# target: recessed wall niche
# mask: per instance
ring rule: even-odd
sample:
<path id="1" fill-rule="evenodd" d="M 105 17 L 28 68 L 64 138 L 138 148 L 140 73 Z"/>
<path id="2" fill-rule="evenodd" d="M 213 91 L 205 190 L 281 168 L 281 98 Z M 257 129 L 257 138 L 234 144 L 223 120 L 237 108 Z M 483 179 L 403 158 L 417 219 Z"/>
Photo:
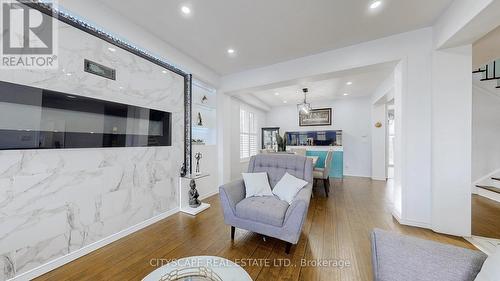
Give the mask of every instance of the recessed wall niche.
<path id="1" fill-rule="evenodd" d="M 73 148 L 124 147 L 171 146 L 171 113 L 141 107 L 106 101 L 17 84 L 9 83 L 0 81 L 0 149 L 50 149 Z"/>

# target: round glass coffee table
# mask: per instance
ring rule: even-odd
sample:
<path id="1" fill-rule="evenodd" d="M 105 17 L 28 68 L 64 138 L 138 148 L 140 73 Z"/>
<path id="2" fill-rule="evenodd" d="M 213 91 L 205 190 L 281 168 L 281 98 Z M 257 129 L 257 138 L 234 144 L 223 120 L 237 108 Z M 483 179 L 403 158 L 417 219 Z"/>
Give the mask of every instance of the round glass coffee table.
<path id="1" fill-rule="evenodd" d="M 220 257 L 210 256 L 194 256 L 180 259 L 171 262 L 155 270 L 146 276 L 142 281 L 225 281 L 252 281 L 251 277 L 248 274 L 243 268 L 231 261 Z"/>

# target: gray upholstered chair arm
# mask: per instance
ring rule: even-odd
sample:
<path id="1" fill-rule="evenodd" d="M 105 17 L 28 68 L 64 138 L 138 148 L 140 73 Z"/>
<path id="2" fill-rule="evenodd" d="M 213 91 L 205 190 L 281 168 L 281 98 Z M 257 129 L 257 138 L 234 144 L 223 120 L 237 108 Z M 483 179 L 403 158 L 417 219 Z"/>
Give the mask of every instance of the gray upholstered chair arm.
<path id="1" fill-rule="evenodd" d="M 299 191 L 294 199 L 292 203 L 287 210 L 284 220 L 283 224 L 286 228 L 300 231 L 304 222 L 307 211 L 309 205 L 312 189 L 312 184 L 308 184 L 308 185 Z"/>
<path id="2" fill-rule="evenodd" d="M 233 213 L 235 213 L 236 204 L 238 203 L 245 198 L 245 188 L 243 179 L 240 179 L 233 181 L 219 187 L 219 192 L 222 199 L 222 200 L 227 202 Z"/>
<path id="3" fill-rule="evenodd" d="M 402 235 L 377 229 L 372 232 L 372 258 L 374 277 L 374 281 L 389 281 L 414 280 L 425 281 L 429 280 L 456 281 L 470 281 L 474 280 L 487 256 L 480 252 L 435 242 Z"/>

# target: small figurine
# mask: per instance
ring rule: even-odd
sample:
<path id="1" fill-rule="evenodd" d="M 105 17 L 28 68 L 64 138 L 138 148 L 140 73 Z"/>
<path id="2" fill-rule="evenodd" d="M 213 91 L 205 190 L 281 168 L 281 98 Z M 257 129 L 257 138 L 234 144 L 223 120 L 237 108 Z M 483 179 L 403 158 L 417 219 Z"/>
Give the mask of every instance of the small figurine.
<path id="1" fill-rule="evenodd" d="M 201 100 L 201 102 L 202 104 L 206 104 L 208 102 L 208 98 L 204 95 Z"/>
<path id="2" fill-rule="evenodd" d="M 203 126 L 203 122 L 201 113 L 199 112 L 198 111 L 197 124 L 199 126 Z"/>
<path id="3" fill-rule="evenodd" d="M 199 162 L 201 158 L 202 160 L 202 153 L 198 152 L 195 155 L 196 163 L 195 174 L 200 174 L 200 167 Z"/>
<path id="4" fill-rule="evenodd" d="M 186 171 L 186 167 L 184 162 L 181 167 L 180 176 L 183 177 L 187 174 Z"/>
<path id="5" fill-rule="evenodd" d="M 196 189 L 196 184 L 194 179 L 191 179 L 190 184 L 189 199 L 189 203 L 190 207 L 195 208 L 199 207 L 201 204 L 200 200 L 198 200 L 199 194 L 197 190 Z"/>

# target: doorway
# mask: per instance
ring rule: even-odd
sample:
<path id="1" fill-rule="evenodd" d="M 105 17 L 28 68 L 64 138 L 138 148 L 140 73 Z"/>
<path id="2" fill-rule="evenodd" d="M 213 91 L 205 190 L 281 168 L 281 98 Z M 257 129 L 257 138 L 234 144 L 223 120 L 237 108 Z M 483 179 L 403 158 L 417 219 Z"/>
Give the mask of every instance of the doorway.
<path id="1" fill-rule="evenodd" d="M 394 113 L 395 115 L 394 106 L 394 102 L 393 100 L 387 104 L 387 150 L 386 148 L 387 153 L 387 163 L 386 168 L 387 166 L 387 179 L 391 181 L 394 177 L 394 144 L 395 134 Z"/>

